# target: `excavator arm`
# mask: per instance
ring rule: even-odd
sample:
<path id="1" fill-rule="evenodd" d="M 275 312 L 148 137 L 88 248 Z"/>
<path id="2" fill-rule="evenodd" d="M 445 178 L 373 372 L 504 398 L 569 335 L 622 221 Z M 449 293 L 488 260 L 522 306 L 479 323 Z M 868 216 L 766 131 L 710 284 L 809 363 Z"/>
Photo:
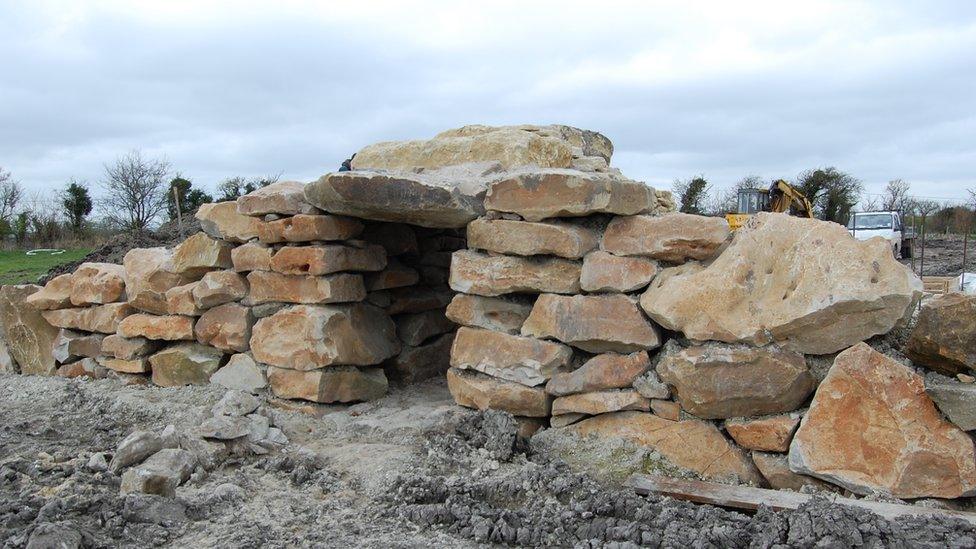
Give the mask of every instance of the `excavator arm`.
<path id="1" fill-rule="evenodd" d="M 792 212 L 799 217 L 813 218 L 813 208 L 809 199 L 801 192 L 796 189 L 784 180 L 781 179 L 774 182 L 770 189 L 770 211 L 780 213 L 789 212 L 792 207 Z"/>

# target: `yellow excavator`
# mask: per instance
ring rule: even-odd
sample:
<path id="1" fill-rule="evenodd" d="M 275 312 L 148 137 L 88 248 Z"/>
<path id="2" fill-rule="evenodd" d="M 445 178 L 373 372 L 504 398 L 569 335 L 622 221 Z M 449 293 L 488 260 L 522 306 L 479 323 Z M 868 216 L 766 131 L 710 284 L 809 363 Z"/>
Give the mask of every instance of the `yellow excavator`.
<path id="1" fill-rule="evenodd" d="M 772 183 L 768 189 L 739 189 L 738 194 L 737 207 L 738 213 L 726 213 L 726 219 L 732 231 L 736 230 L 747 222 L 752 215 L 758 212 L 767 212 L 788 213 L 800 217 L 813 218 L 813 208 L 809 199 L 801 192 L 784 180 L 780 179 Z"/>

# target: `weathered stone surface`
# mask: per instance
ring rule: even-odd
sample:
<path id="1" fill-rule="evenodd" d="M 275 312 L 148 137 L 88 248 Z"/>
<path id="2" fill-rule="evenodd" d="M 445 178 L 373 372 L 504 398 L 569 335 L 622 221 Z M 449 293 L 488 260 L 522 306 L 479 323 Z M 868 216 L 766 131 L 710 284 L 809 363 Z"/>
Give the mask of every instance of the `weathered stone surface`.
<path id="1" fill-rule="evenodd" d="M 481 410 L 492 409 L 506 411 L 514 415 L 533 417 L 546 417 L 550 415 L 552 398 L 540 387 L 528 387 L 522 384 L 503 380 L 479 373 L 462 371 L 452 367 L 447 373 L 448 388 L 458 405 Z"/>
<path id="2" fill-rule="evenodd" d="M 809 410 L 803 418 L 790 447 L 789 461 L 791 470 L 823 479 L 862 495 L 878 490 L 900 498 L 940 497 L 953 498 L 976 494 L 976 453 L 972 439 L 962 430 L 941 418 L 935 406 L 925 393 L 922 378 L 904 365 L 860 343 L 838 355 L 826 377 L 817 390 Z"/>
<path id="3" fill-rule="evenodd" d="M 333 365 L 358 365 L 363 366 L 379 364 L 400 351 L 400 344 L 395 335 L 395 327 L 391 319 L 379 308 L 366 304 L 317 306 L 299 305 L 285 309 L 258 321 L 252 331 L 251 343 L 252 354 L 257 361 L 271 365 L 298 370 L 310 370 Z"/>
<path id="4" fill-rule="evenodd" d="M 356 238 L 363 230 L 363 225 L 360 221 L 348 217 L 332 215 L 307 215 L 301 214 L 290 217 L 264 223 L 260 225 L 259 236 L 260 241 L 267 244 L 285 242 L 336 241 Z"/>
<path id="5" fill-rule="evenodd" d="M 779 415 L 770 417 L 754 419 L 738 418 L 725 421 L 725 429 L 737 444 L 747 449 L 772 452 L 784 452 L 788 451 L 792 437 L 800 422 L 800 415 Z"/>
<path id="6" fill-rule="evenodd" d="M 395 288 L 414 286 L 420 282 L 420 275 L 416 269 L 404 265 L 394 260 L 390 260 L 384 270 L 380 272 L 368 274 L 364 276 L 364 281 L 367 291 L 371 292 Z"/>
<path id="7" fill-rule="evenodd" d="M 128 338 L 143 337 L 147 339 L 172 341 L 185 340 L 194 340 L 193 332 L 194 318 L 188 316 L 170 315 L 160 316 L 141 313 L 137 313 L 127 317 L 118 324 L 118 335 Z"/>
<path id="8" fill-rule="evenodd" d="M 128 304 L 123 302 L 112 303 L 82 308 L 76 308 L 45 311 L 41 313 L 45 320 L 55 327 L 110 334 L 114 333 L 122 320 L 134 312 Z"/>
<path id="9" fill-rule="evenodd" d="M 405 384 L 412 383 L 432 378 L 440 378 L 445 375 L 450 366 L 451 349 L 454 338 L 454 333 L 447 333 L 435 339 L 431 342 L 420 346 L 404 346 L 400 353 L 384 363 L 384 369 L 389 379 Z"/>
<path id="10" fill-rule="evenodd" d="M 126 359 L 106 357 L 98 357 L 99 364 L 108 369 L 117 372 L 132 374 L 139 374 L 151 372 L 151 366 L 147 358 L 138 358 Z"/>
<path id="11" fill-rule="evenodd" d="M 789 412 L 800 407 L 815 387 L 815 382 L 806 365 L 804 357 L 800 354 L 771 347 L 761 348 L 710 344 L 683 349 L 678 346 L 671 346 L 658 362 L 657 372 L 661 379 L 673 388 L 683 409 L 698 417 L 708 419 L 743 417 Z"/>
<path id="12" fill-rule="evenodd" d="M 650 369 L 633 381 L 634 388 L 644 396 L 651 399 L 667 399 L 671 398 L 671 392 L 669 387 L 663 382 L 662 382 L 654 369 Z"/>
<path id="13" fill-rule="evenodd" d="M 126 297 L 125 288 L 125 271 L 122 265 L 106 263 L 82 263 L 71 276 L 71 303 L 75 306 L 83 306 L 103 304 L 119 301 L 124 301 Z"/>
<path id="14" fill-rule="evenodd" d="M 599 236 L 596 231 L 582 226 L 559 222 L 539 223 L 512 220 L 479 218 L 467 225 L 467 243 L 470 248 L 505 254 L 525 256 L 538 255 L 553 255 L 573 259 L 578 259 L 599 245 Z"/>
<path id="15" fill-rule="evenodd" d="M 235 303 L 227 303 L 208 310 L 195 322 L 194 330 L 197 341 L 203 344 L 227 351 L 243 352 L 248 350 L 252 327 L 255 320 L 249 308 Z"/>
<path id="16" fill-rule="evenodd" d="M 453 294 L 449 288 L 443 287 L 410 287 L 394 289 L 388 292 L 377 292 L 370 295 L 386 294 L 390 299 L 389 304 L 385 306 L 388 314 L 393 315 L 407 313 L 415 313 L 435 309 L 441 309 L 447 306 L 452 299 Z"/>
<path id="17" fill-rule="evenodd" d="M 199 309 L 208 309 L 215 306 L 239 300 L 248 294 L 248 284 L 242 275 L 232 271 L 213 271 L 205 274 L 192 290 L 194 302 Z"/>
<path id="18" fill-rule="evenodd" d="M 501 298 L 462 294 L 456 294 L 448 306 L 445 313 L 448 318 L 458 324 L 474 327 L 478 327 L 499 332 L 515 335 L 519 334 L 523 323 L 530 313 L 532 308 L 528 303 Z"/>
<path id="19" fill-rule="evenodd" d="M 551 294 L 542 294 L 536 301 L 531 314 L 522 326 L 521 335 L 543 338 L 554 338 L 584 350 L 595 353 L 612 352 L 624 353 L 657 348 L 660 344 L 660 337 L 657 329 L 643 315 L 637 305 L 625 296 L 617 294 L 585 296 L 562 296 Z"/>
<path id="20" fill-rule="evenodd" d="M 205 233 L 199 232 L 188 238 L 174 248 L 172 258 L 172 271 L 176 273 L 199 275 L 211 270 L 232 268 L 231 255 L 232 244 L 224 241 L 213 239 Z"/>
<path id="21" fill-rule="evenodd" d="M 442 310 L 430 310 L 419 313 L 399 315 L 394 319 L 397 329 L 397 335 L 402 342 L 411 346 L 417 346 L 435 336 L 452 331 L 457 326 L 446 317 Z"/>
<path id="22" fill-rule="evenodd" d="M 937 407 L 953 424 L 966 431 L 976 430 L 976 386 L 972 383 L 963 383 L 952 380 L 939 381 L 932 379 L 925 379 L 925 392 L 933 401 Z"/>
<path id="23" fill-rule="evenodd" d="M 364 248 L 339 245 L 325 245 L 321 246 L 284 247 L 274 254 L 271 260 L 271 270 L 284 274 L 299 275 L 321 275 L 344 271 L 381 271 L 386 265 L 386 255 L 382 247 L 377 245 L 370 245 Z"/>
<path id="24" fill-rule="evenodd" d="M 493 256 L 470 250 L 460 250 L 453 253 L 450 271 L 450 285 L 455 291 L 491 297 L 511 293 L 527 292 L 534 293 L 553 293 L 574 294 L 580 291 L 580 279 L 581 263 L 560 258 Z"/>
<path id="25" fill-rule="evenodd" d="M 119 444 L 108 466 L 112 472 L 117 473 L 126 467 L 140 463 L 161 450 L 167 448 L 175 448 L 178 444 L 178 440 L 168 428 L 159 434 L 147 431 L 134 431 L 124 438 Z"/>
<path id="26" fill-rule="evenodd" d="M 0 332 L 11 357 L 19 365 L 21 373 L 35 375 L 54 375 L 57 365 L 52 353 L 54 342 L 60 330 L 47 322 L 40 312 L 27 302 L 28 297 L 40 291 L 42 287 L 35 285 L 23 285 L 11 286 L 0 286 Z"/>
<path id="27" fill-rule="evenodd" d="M 94 358 L 87 357 L 70 363 L 64 364 L 58 368 L 57 373 L 58 376 L 70 378 L 85 377 L 96 379 L 101 379 L 107 376 L 107 370 L 97 362 Z"/>
<path id="28" fill-rule="evenodd" d="M 204 310 L 196 304 L 193 293 L 199 282 L 199 281 L 172 288 L 165 293 L 167 305 L 167 314 L 174 315 L 197 316 L 201 315 Z"/>
<path id="29" fill-rule="evenodd" d="M 550 427 L 557 428 L 564 427 L 570 425 L 590 416 L 579 413 L 567 413 L 569 414 L 553 415 L 550 419 Z"/>
<path id="30" fill-rule="evenodd" d="M 484 203 L 486 210 L 514 213 L 529 221 L 539 221 L 547 218 L 588 216 L 597 213 L 609 213 L 621 215 L 631 215 L 649 211 L 654 203 L 654 189 L 640 182 L 630 180 L 615 174 L 579 171 L 566 169 L 546 169 L 519 173 L 493 182 L 489 186 Z"/>
<path id="31" fill-rule="evenodd" d="M 748 455 L 727 440 L 715 426 L 710 423 L 696 420 L 670 421 L 646 412 L 627 411 L 595 416 L 566 428 L 571 432 L 586 436 L 623 439 L 637 445 L 649 447 L 673 464 L 697 473 L 707 480 L 734 480 L 745 483 L 761 484 L 762 478 L 751 462 Z"/>
<path id="32" fill-rule="evenodd" d="M 226 365 L 222 367 L 210 377 L 210 382 L 230 389 L 244 391 L 252 393 L 257 393 L 267 387 L 266 369 L 255 362 L 249 354 L 241 353 L 231 356 Z"/>
<path id="33" fill-rule="evenodd" d="M 266 245 L 255 242 L 251 242 L 234 248 L 231 252 L 233 270 L 237 272 L 266 271 L 271 270 L 270 264 L 273 250 Z"/>
<path id="34" fill-rule="evenodd" d="M 600 249 L 618 256 L 643 256 L 674 263 L 682 263 L 690 259 L 703 260 L 711 258 L 729 237 L 729 226 L 725 219 L 720 217 L 711 217 L 681 213 L 673 213 L 661 216 L 652 216 L 642 215 L 614 218 L 605 230 Z"/>
<path id="35" fill-rule="evenodd" d="M 650 407 L 652 412 L 659 417 L 673 421 L 679 421 L 681 417 L 681 408 L 679 404 L 670 400 L 652 399 L 650 402 Z"/>
<path id="36" fill-rule="evenodd" d="M 132 359 L 147 356 L 157 350 L 161 346 L 159 342 L 140 337 L 134 338 L 128 338 L 115 334 L 105 336 L 102 340 L 101 352 L 105 355 L 121 359 Z"/>
<path id="37" fill-rule="evenodd" d="M 53 278 L 43 287 L 26 297 L 26 304 L 37 310 L 51 310 L 71 307 L 71 290 L 73 282 L 73 278 L 72 274 L 63 274 Z"/>
<path id="38" fill-rule="evenodd" d="M 787 457 L 782 454 L 753 451 L 751 456 L 754 463 L 771 488 L 775 489 L 799 491 L 811 488 L 822 491 L 840 492 L 839 488 L 816 478 L 796 473 L 790 470 Z"/>
<path id="39" fill-rule="evenodd" d="M 194 216 L 200 221 L 201 229 L 211 237 L 221 239 L 232 242 L 243 243 L 258 237 L 259 231 L 262 224 L 260 219 L 238 213 L 237 201 L 226 201 L 201 205 Z"/>
<path id="40" fill-rule="evenodd" d="M 175 497 L 175 489 L 189 478 L 197 463 L 196 456 L 187 450 L 167 448 L 159 451 L 151 456 L 143 463 L 126 471 L 122 476 L 120 490 L 122 494 L 137 493 L 153 494 L 167 497 Z"/>
<path id="41" fill-rule="evenodd" d="M 622 391 L 599 391 L 574 394 L 556 398 L 552 404 L 552 415 L 559 415 L 571 413 L 579 413 L 592 415 L 629 410 L 650 411 L 650 401 L 631 389 Z"/>
<path id="42" fill-rule="evenodd" d="M 7 373 L 14 374 L 19 373 L 19 367 L 11 354 L 6 342 L 3 338 L 3 330 L 0 326 L 0 373 Z"/>
<path id="43" fill-rule="evenodd" d="M 976 370 L 976 295 L 969 295 L 958 293 L 950 293 L 933 297 L 923 302 L 918 317 L 918 321 L 907 342 L 905 353 L 913 362 L 950 376 Z"/>
<path id="44" fill-rule="evenodd" d="M 319 304 L 362 301 L 366 296 L 362 275 L 345 273 L 323 276 L 295 276 L 265 271 L 253 271 L 246 276 L 250 287 L 250 293 L 246 302 L 253 305 L 278 302 Z"/>
<path id="45" fill-rule="evenodd" d="M 268 370 L 268 380 L 273 394 L 279 398 L 298 399 L 322 403 L 369 401 L 382 398 L 388 390 L 388 382 L 382 368 L 359 368 L 348 366 L 339 366 L 309 371 L 302 371 L 271 366 Z"/>
<path id="46" fill-rule="evenodd" d="M 499 378 L 531 387 L 545 383 L 557 369 L 567 365 L 572 355 L 572 351 L 569 347 L 557 343 L 474 328 L 463 327 L 458 330 L 451 353 L 451 364 L 454 368 L 475 370 Z"/>
<path id="47" fill-rule="evenodd" d="M 839 224 L 779 214 L 759 213 L 737 232 L 730 246 L 705 269 L 688 265 L 666 270 L 657 276 L 641 299 L 641 307 L 659 324 L 669 329 L 682 332 L 690 339 L 748 343 L 755 346 L 779 341 L 786 348 L 807 354 L 825 354 L 835 352 L 875 335 L 889 332 L 920 294 L 921 282 L 911 271 L 893 258 L 889 244 L 881 240 L 855 241 Z"/>
<path id="48" fill-rule="evenodd" d="M 130 250 L 124 257 L 123 264 L 125 271 L 126 292 L 130 306 L 143 311 L 156 314 L 167 314 L 168 308 L 166 292 L 171 289 L 194 281 L 198 278 L 189 274 L 185 275 L 177 274 L 173 271 L 172 252 L 165 248 L 138 248 Z"/>
<path id="49" fill-rule="evenodd" d="M 580 283 L 583 290 L 589 292 L 621 292 L 625 293 L 639 290 L 647 286 L 657 273 L 659 269 L 657 263 L 653 260 L 641 257 L 620 257 L 600 250 L 588 253 L 584 258 L 581 274 Z"/>
<path id="50" fill-rule="evenodd" d="M 269 185 L 238 198 L 237 203 L 238 212 L 244 215 L 253 216 L 262 216 L 268 214 L 279 214 L 288 215 L 321 213 L 305 200 L 304 184 L 296 181 L 283 181 Z"/>
<path id="51" fill-rule="evenodd" d="M 211 376 L 222 366 L 224 355 L 219 349 L 195 343 L 182 343 L 165 348 L 148 358 L 152 368 L 152 381 L 157 385 L 165 387 L 172 387 L 192 384 L 201 385 L 209 383 Z"/>
<path id="52" fill-rule="evenodd" d="M 572 394 L 630 387 L 637 378 L 649 369 L 651 363 L 647 352 L 640 351 L 627 355 L 623 355 L 612 353 L 598 355 L 587 361 L 579 368 L 573 371 L 556 373 L 549 381 L 546 386 L 547 393 L 557 396 L 564 396 Z"/>
<path id="53" fill-rule="evenodd" d="M 93 334 L 62 329 L 55 340 L 52 352 L 54 359 L 61 363 L 65 363 L 75 358 L 85 357 L 94 358 L 101 354 L 101 350 L 102 340 L 105 336 L 101 334 Z"/>

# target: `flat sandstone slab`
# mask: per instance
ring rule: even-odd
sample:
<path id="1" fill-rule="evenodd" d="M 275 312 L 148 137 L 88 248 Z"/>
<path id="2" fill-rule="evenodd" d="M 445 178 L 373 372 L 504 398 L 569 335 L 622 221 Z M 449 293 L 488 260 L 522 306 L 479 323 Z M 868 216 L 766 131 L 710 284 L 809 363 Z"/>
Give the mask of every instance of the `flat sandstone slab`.
<path id="1" fill-rule="evenodd" d="M 615 218 L 606 228 L 601 244 L 601 250 L 620 256 L 641 256 L 673 263 L 682 263 L 688 260 L 705 260 L 713 256 L 724 242 L 729 239 L 729 226 L 724 218 L 677 213 L 671 213 L 660 216 L 651 216 L 641 215 Z"/>
<path id="2" fill-rule="evenodd" d="M 467 228 L 467 243 L 470 248 L 505 254 L 522 256 L 541 255 L 553 255 L 570 259 L 578 259 L 599 245 L 599 236 L 596 231 L 580 226 L 567 223 L 536 223 L 503 219 L 493 220 L 480 218 L 471 222 Z"/>
<path id="3" fill-rule="evenodd" d="M 353 239 L 363 231 L 364 225 L 359 221 L 348 217 L 332 215 L 312 215 L 300 214 L 294 216 L 263 223 L 259 226 L 258 237 L 261 242 L 268 244 L 286 242 L 333 241 Z"/>
<path id="4" fill-rule="evenodd" d="M 321 403 L 345 403 L 375 400 L 383 397 L 388 389 L 388 382 L 382 368 L 360 368 L 348 366 L 339 366 L 309 371 L 301 371 L 270 366 L 267 372 L 268 382 L 273 394 L 280 398 L 297 399 Z"/>
<path id="5" fill-rule="evenodd" d="M 281 302 L 305 304 L 323 304 L 360 301 L 367 297 L 361 274 L 342 273 L 325 276 L 296 276 L 264 271 L 253 271 L 246 276 L 251 289 L 246 302 L 252 305 Z"/>
<path id="6" fill-rule="evenodd" d="M 480 410 L 492 409 L 505 411 L 517 416 L 538 417 L 548 417 L 550 413 L 552 398 L 540 387 L 528 387 L 524 385 L 491 377 L 480 373 L 470 373 L 452 368 L 447 372 L 448 387 L 457 404 L 463 406 Z"/>
<path id="7" fill-rule="evenodd" d="M 463 327 L 458 330 L 451 352 L 451 365 L 459 370 L 468 369 L 478 371 L 498 378 L 519 383 L 528 386 L 535 386 L 546 382 L 558 368 L 566 366 L 572 356 L 572 350 L 567 346 L 557 343 L 474 328 Z"/>
<path id="8" fill-rule="evenodd" d="M 53 326 L 63 328 L 108 334 L 115 333 L 121 321 L 134 312 L 127 303 L 120 302 L 81 308 L 61 309 L 41 312 L 45 320 Z"/>
<path id="9" fill-rule="evenodd" d="M 584 296 L 563 296 L 552 294 L 542 294 L 536 301 L 532 311 L 522 327 L 521 335 L 542 338 L 553 338 L 589 352 L 598 353 L 611 352 L 626 353 L 657 348 L 660 344 L 660 337 L 657 329 L 643 314 L 635 303 L 625 296 L 619 294 Z"/>
<path id="10" fill-rule="evenodd" d="M 519 292 L 574 294 L 580 291 L 580 263 L 565 259 L 550 257 L 525 257 L 493 256 L 470 250 L 460 250 L 453 253 L 450 271 L 450 286 L 454 291 L 490 297 Z"/>

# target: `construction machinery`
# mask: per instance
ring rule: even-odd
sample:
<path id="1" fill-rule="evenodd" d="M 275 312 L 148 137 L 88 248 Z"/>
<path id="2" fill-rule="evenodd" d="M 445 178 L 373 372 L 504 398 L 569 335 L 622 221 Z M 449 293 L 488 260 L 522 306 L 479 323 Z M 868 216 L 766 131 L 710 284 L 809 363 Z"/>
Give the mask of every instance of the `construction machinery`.
<path id="1" fill-rule="evenodd" d="M 784 180 L 780 179 L 772 183 L 768 189 L 739 189 L 737 200 L 737 213 L 727 213 L 726 218 L 731 230 L 734 231 L 746 223 L 753 214 L 760 212 L 767 212 L 788 213 L 800 217 L 813 218 L 813 208 L 809 199 L 801 192 Z"/>

